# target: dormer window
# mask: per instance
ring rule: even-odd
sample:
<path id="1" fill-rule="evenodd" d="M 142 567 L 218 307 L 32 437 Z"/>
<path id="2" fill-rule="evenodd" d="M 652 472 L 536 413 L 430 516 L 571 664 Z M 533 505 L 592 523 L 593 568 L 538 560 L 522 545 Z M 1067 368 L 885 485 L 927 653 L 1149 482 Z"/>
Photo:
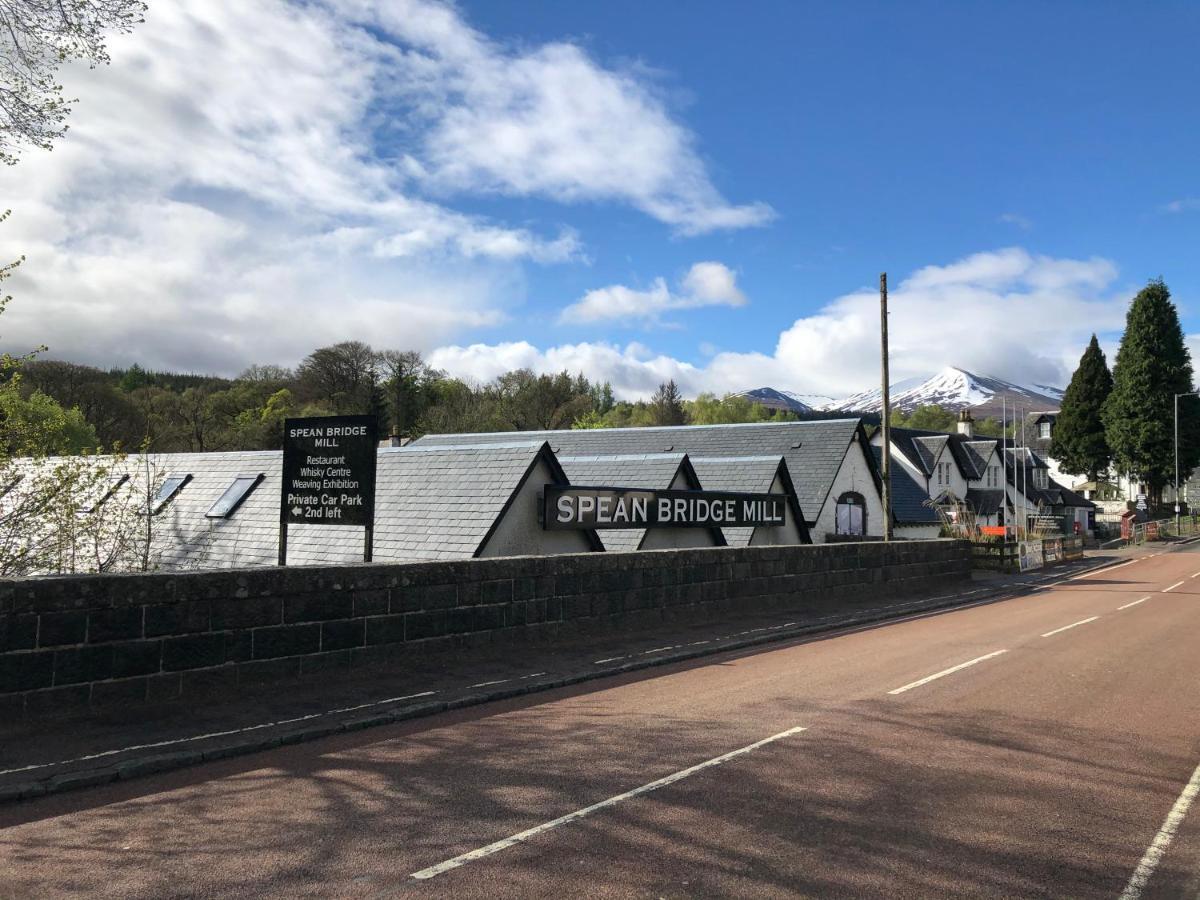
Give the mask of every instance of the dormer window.
<path id="1" fill-rule="evenodd" d="M 1039 439 L 1048 440 L 1051 438 L 1051 424 L 1048 420 L 1039 423 Z"/>

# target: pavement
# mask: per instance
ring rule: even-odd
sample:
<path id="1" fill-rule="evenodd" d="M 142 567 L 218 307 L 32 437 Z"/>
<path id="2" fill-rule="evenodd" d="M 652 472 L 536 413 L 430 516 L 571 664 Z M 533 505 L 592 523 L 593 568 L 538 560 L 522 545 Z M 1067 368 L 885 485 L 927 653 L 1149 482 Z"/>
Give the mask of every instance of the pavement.
<path id="1" fill-rule="evenodd" d="M 1024 592 L 882 624 L 776 641 L 301 743 L 0 807 L 0 897 L 55 896 L 186 897 L 203 896 L 518 896 L 1113 897 L 1197 897 L 1200 888 L 1200 824 L 1190 801 L 1200 789 L 1200 549 L 1184 546 L 1136 554 L 1098 571 L 1025 584 Z"/>

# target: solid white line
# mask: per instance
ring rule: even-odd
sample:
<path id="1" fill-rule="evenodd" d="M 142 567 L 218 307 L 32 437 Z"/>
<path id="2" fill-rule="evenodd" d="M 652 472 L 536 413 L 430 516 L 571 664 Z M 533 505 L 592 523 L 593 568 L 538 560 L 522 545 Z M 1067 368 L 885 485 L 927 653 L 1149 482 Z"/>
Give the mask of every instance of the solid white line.
<path id="1" fill-rule="evenodd" d="M 1137 605 L 1150 599 L 1151 599 L 1150 595 L 1124 605 L 1117 608 L 1119 610 L 1123 610 Z"/>
<path id="2" fill-rule="evenodd" d="M 458 867 L 501 851 L 538 835 L 634 797 L 659 789 L 711 767 L 719 765 L 737 757 L 751 752 L 768 744 L 804 731 L 805 727 L 794 727 L 741 748 L 679 771 L 634 789 L 599 802 L 513 835 L 509 837 L 413 873 L 412 878 L 426 880 Z"/>
<path id="3" fill-rule="evenodd" d="M 1001 649 L 941 671 L 888 692 L 891 696 L 900 694 L 978 663 L 1007 652 L 1007 649 Z"/>
<path id="4" fill-rule="evenodd" d="M 314 719 L 325 715 L 351 712 L 379 705 L 432 695 L 437 691 L 427 691 L 419 693 L 397 697 L 346 707 L 337 708 L 323 712 L 247 726 L 240 728 L 202 734 L 150 743 L 133 745 L 43 764 L 33 764 L 11 769 L 0 770 L 0 775 L 4 775 L 93 760 L 138 750 L 153 749 L 185 743 L 239 734 L 262 729 Z"/>
<path id="5" fill-rule="evenodd" d="M 1162 826 L 1141 860 L 1124 891 L 1120 896 L 1120 900 L 1138 900 L 1157 866 L 1169 847 L 1179 827 L 1200 790 L 1200 765 L 1198 765 L 1191 778 L 1164 821 Z"/>
<path id="6" fill-rule="evenodd" d="M 1180 581 L 1162 590 L 1164 593 L 1172 590 L 1183 585 L 1186 582 Z"/>
<path id="7" fill-rule="evenodd" d="M 1066 580 L 1077 580 L 1088 577 L 1094 574 L 1108 573 L 1135 563 L 1141 561 L 1140 559 L 1130 560 L 1130 561 L 1113 566 L 1102 568 L 1075 576 Z"/>
<path id="8" fill-rule="evenodd" d="M 1092 622 L 1098 619 L 1100 616 L 1094 616 L 1062 627 L 1041 635 L 1043 638 L 1052 636 L 1068 629 Z"/>

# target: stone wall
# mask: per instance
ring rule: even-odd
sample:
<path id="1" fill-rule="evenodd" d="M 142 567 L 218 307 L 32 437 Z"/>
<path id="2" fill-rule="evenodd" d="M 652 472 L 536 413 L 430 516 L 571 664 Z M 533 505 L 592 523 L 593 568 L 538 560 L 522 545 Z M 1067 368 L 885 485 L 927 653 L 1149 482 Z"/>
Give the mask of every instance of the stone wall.
<path id="1" fill-rule="evenodd" d="M 944 589 L 969 577 L 969 545 L 954 541 L 909 542 L 695 549 L 495 559 L 404 565 L 378 564 L 0 580 L 0 716 L 64 714 L 108 707 L 229 695 L 246 686 L 387 663 L 409 653 L 453 649 L 461 653 L 486 644 L 576 639 L 594 630 L 641 627 L 770 610 L 786 610 L 815 617 Z"/>

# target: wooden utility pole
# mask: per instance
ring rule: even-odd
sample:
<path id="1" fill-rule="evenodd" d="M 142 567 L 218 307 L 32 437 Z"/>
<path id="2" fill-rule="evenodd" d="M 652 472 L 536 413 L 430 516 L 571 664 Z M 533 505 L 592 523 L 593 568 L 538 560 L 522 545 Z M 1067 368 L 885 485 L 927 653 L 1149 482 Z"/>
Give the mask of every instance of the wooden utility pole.
<path id="1" fill-rule="evenodd" d="M 887 291 L 887 276 L 885 272 L 880 275 L 882 389 L 881 425 L 882 429 L 882 495 L 884 520 L 883 525 L 883 536 L 885 541 L 890 541 L 892 537 L 892 503 L 890 473 L 890 407 Z"/>

